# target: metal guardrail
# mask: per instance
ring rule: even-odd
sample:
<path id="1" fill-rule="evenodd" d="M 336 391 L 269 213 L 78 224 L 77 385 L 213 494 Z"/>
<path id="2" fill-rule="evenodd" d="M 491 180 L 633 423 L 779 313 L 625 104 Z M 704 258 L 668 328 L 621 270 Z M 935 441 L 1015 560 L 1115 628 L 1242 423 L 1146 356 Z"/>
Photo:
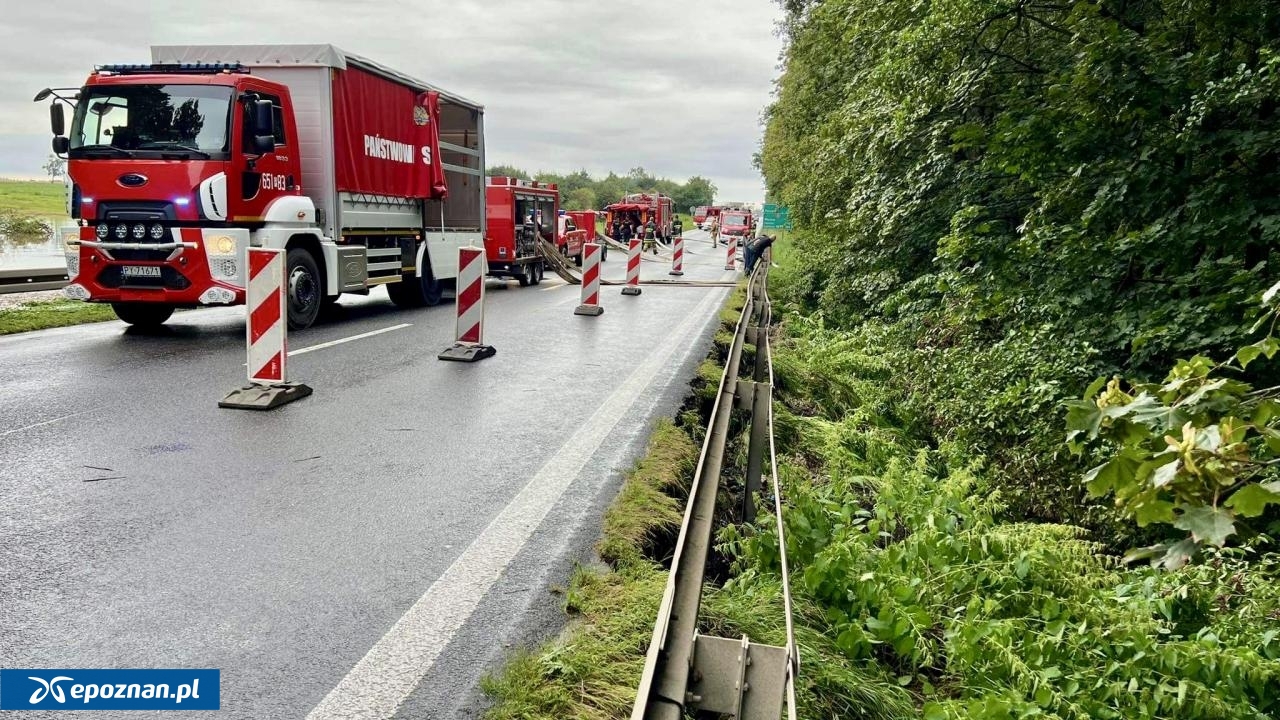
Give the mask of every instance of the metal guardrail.
<path id="1" fill-rule="evenodd" d="M 631 720 L 680 720 L 688 710 L 715 713 L 745 720 L 776 720 L 781 716 L 785 699 L 789 718 L 796 718 L 794 679 L 800 665 L 793 632 L 792 611 L 773 433 L 772 394 L 773 380 L 769 335 L 771 307 L 767 291 L 767 276 L 770 260 L 767 251 L 748 281 L 747 299 L 736 327 L 689 496 L 668 579 L 652 635 Z M 748 522 L 755 517 L 753 494 L 760 489 L 766 448 L 780 543 L 786 624 L 786 647 L 754 643 L 746 636 L 736 639 L 712 637 L 698 633 L 698 616 L 708 554 L 711 546 L 716 500 L 720 489 L 725 451 L 734 409 L 749 411 L 748 463 L 742 515 Z M 750 379 L 741 378 L 743 348 L 748 342 L 756 346 Z"/>
<path id="2" fill-rule="evenodd" d="M 50 269 L 0 269 L 0 294 L 54 290 L 61 289 L 67 285 L 68 281 L 65 267 Z"/>

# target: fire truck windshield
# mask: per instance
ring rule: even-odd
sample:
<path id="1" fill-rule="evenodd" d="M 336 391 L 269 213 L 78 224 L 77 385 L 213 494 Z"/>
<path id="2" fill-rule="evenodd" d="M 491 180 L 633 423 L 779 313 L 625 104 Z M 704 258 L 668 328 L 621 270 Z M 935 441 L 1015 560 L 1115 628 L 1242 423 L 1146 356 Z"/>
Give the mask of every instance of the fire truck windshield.
<path id="1" fill-rule="evenodd" d="M 727 228 L 732 228 L 745 227 L 747 224 L 747 219 L 745 215 L 735 214 L 725 214 L 723 225 Z"/>
<path id="2" fill-rule="evenodd" d="M 71 128 L 69 158 L 146 157 L 224 159 L 229 156 L 229 135 L 232 104 L 232 88 L 223 86 L 191 85 L 115 84 L 87 87 L 80 94 Z"/>

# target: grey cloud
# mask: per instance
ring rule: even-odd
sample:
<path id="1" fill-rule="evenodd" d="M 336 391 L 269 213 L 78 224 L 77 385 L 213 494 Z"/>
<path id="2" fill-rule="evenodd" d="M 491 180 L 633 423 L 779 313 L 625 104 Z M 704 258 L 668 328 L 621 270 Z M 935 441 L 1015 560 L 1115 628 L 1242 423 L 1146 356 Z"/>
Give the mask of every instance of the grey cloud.
<path id="1" fill-rule="evenodd" d="M 0 36 L 0 63 L 25 70 L 0 76 L 0 147 L 12 148 L 20 137 L 47 135 L 46 114 L 29 99 L 41 86 L 78 84 L 95 63 L 146 61 L 150 44 L 332 43 L 485 103 L 490 161 L 550 170 L 624 171 L 637 165 L 678 180 L 700 173 L 720 186 L 722 199 L 759 200 L 761 182 L 749 162 L 760 138 L 759 115 L 769 96 L 780 44 L 773 32 L 779 9 L 771 0 L 577 2 L 570 0 L 533 0 L 517 3 L 476 0 L 195 0 L 185 3 L 127 0 L 73 0 L 56 8 L 22 5 L 9 9 Z M 40 168 L 13 167 L 47 153 L 45 141 L 37 152 L 0 152 L 0 174 L 37 174 Z"/>

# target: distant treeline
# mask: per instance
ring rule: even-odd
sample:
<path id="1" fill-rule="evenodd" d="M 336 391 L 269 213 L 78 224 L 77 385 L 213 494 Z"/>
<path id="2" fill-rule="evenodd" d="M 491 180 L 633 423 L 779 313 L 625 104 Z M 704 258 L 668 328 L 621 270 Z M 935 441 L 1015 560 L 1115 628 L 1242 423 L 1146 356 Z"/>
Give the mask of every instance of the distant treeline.
<path id="1" fill-rule="evenodd" d="M 678 212 L 689 212 L 692 207 L 713 204 L 716 186 L 708 179 L 700 176 L 692 176 L 684 183 L 656 177 L 641 167 L 632 168 L 625 176 L 611 172 L 603 178 L 594 178 L 584 170 L 566 174 L 539 171 L 534 173 L 510 166 L 499 165 L 488 168 L 487 174 L 491 176 L 507 176 L 558 184 L 565 209 L 599 209 L 629 193 L 657 191 L 671 197 Z"/>

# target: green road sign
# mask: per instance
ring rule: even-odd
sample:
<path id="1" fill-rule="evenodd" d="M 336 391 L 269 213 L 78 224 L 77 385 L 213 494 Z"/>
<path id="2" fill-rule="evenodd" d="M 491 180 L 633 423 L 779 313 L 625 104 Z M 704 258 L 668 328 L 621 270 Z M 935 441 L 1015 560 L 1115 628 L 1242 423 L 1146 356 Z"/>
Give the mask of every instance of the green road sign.
<path id="1" fill-rule="evenodd" d="M 790 229 L 789 209 L 787 207 L 774 204 L 765 204 L 763 208 L 763 224 L 766 229 L 778 229 L 785 228 Z"/>

